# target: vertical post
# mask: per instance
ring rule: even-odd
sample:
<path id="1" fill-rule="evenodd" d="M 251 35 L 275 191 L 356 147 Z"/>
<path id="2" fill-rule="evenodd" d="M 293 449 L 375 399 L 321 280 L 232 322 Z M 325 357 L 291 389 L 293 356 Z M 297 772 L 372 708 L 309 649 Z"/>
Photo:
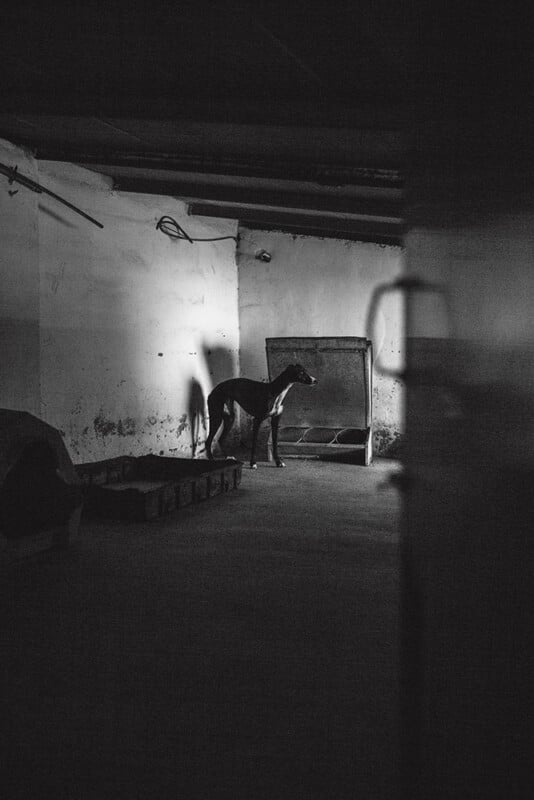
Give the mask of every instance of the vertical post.
<path id="1" fill-rule="evenodd" d="M 445 285 L 450 297 L 453 333 L 446 335 L 435 331 L 434 321 L 417 292 L 407 298 L 407 410 L 405 464 L 409 475 L 402 528 L 402 666 L 401 685 L 403 798 L 411 800 L 504 797 L 523 800 L 530 796 L 532 783 L 529 737 L 532 714 L 528 654 L 533 638 L 531 583 L 534 464 L 534 314 L 534 282 L 532 266 L 534 247 L 534 201 L 526 188 L 532 181 L 532 159 L 524 134 L 529 122 L 524 108 L 484 107 L 479 94 L 484 91 L 486 70 L 473 71 L 471 58 L 486 47 L 483 19 L 462 52 L 444 63 L 456 75 L 432 114 L 419 115 L 411 173 L 407 265 L 409 274 Z M 506 97 L 506 83 L 491 86 L 500 98 Z"/>

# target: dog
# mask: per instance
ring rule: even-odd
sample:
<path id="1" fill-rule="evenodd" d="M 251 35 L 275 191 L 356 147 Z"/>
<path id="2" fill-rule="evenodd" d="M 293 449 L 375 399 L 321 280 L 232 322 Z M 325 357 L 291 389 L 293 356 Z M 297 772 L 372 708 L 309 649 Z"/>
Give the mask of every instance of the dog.
<path id="1" fill-rule="evenodd" d="M 299 364 L 291 364 L 276 378 L 270 382 L 261 382 L 243 378 L 230 379 L 220 383 L 214 388 L 208 397 L 209 425 L 209 432 L 206 442 L 207 458 L 213 459 L 212 448 L 213 440 L 222 423 L 223 427 L 219 440 L 219 445 L 225 457 L 224 442 L 235 418 L 234 405 L 236 401 L 247 414 L 253 417 L 253 432 L 250 465 L 251 470 L 257 468 L 255 455 L 258 433 L 261 424 L 266 418 L 271 418 L 273 455 L 277 468 L 286 466 L 278 454 L 278 429 L 281 415 L 283 411 L 283 401 L 291 387 L 296 383 L 312 386 L 319 382 Z"/>

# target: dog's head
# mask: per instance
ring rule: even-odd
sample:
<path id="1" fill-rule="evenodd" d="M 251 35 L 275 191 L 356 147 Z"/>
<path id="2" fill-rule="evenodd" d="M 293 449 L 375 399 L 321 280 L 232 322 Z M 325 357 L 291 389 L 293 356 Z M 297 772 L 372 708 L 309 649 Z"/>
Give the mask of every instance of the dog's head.
<path id="1" fill-rule="evenodd" d="M 287 367 L 285 371 L 292 383 L 299 383 L 307 385 L 315 385 L 318 383 L 317 379 L 309 374 L 301 364 L 292 364 Z"/>

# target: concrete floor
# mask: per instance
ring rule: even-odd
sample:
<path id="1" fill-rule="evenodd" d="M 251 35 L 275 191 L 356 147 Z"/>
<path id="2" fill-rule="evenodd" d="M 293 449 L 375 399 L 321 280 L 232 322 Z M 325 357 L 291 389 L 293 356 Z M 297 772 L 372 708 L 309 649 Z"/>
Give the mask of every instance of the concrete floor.
<path id="1" fill-rule="evenodd" d="M 73 800 L 243 798 L 247 800 L 396 798 L 397 743 L 398 495 L 384 483 L 397 464 L 379 460 L 371 467 L 290 459 L 284 471 L 265 463 L 255 472 L 244 467 L 240 490 L 150 523 L 134 524 L 83 522 L 77 542 L 68 551 L 44 554 L 2 570 L 1 598 L 3 705 L 1 712 L 1 759 L 7 773 L 1 779 L 2 798 Z"/>

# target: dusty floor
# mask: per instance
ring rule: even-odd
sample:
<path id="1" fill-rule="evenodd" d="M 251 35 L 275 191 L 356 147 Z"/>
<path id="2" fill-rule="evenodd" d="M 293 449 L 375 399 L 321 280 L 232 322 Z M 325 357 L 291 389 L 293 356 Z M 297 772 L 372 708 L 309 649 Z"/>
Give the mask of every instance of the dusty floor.
<path id="1" fill-rule="evenodd" d="M 289 460 L 285 471 L 266 463 L 254 472 L 244 467 L 241 489 L 151 523 L 133 524 L 83 522 L 78 540 L 67 552 L 45 554 L 2 570 L 1 600 L 3 705 L 0 721 L 2 762 L 8 772 L 1 781 L 3 797 L 112 800 L 118 798 L 276 800 L 392 798 L 396 796 L 397 716 L 398 495 L 384 483 L 396 463 L 378 460 L 371 468 L 314 461 Z"/>

